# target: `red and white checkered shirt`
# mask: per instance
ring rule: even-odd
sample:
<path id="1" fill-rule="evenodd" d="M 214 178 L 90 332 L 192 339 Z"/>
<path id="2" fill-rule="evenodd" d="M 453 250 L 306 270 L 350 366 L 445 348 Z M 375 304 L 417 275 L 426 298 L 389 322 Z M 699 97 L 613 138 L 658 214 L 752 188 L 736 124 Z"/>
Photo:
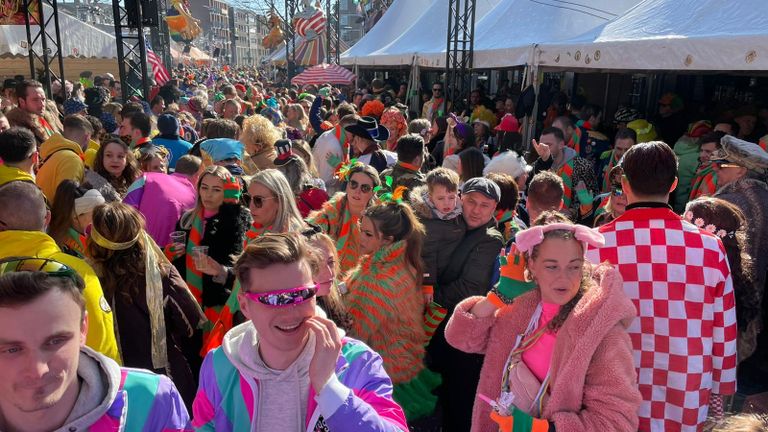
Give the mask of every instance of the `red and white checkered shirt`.
<path id="1" fill-rule="evenodd" d="M 624 290 L 638 310 L 638 317 L 628 329 L 633 345 L 633 354 L 643 401 L 638 413 L 640 431 L 700 431 L 707 416 L 710 394 L 729 395 L 736 391 L 736 349 L 737 331 L 733 287 L 725 250 L 719 238 L 687 222 L 668 208 L 635 208 L 608 224 L 597 229 L 605 236 L 605 246 L 599 249 L 589 248 L 587 258 L 594 263 L 607 261 L 616 266 L 624 279 Z"/>

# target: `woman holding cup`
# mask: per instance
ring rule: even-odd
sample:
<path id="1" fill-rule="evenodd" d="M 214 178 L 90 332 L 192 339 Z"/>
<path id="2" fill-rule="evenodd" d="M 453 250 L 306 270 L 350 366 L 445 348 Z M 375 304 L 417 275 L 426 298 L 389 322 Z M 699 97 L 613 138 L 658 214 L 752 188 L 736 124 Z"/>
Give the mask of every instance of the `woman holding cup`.
<path id="1" fill-rule="evenodd" d="M 229 269 L 233 264 L 233 257 L 238 255 L 242 250 L 246 232 L 249 228 L 251 219 L 248 210 L 240 204 L 241 187 L 238 179 L 230 174 L 226 168 L 219 166 L 211 166 L 205 170 L 198 181 L 197 192 L 198 196 L 195 208 L 183 214 L 177 226 L 177 231 L 171 234 L 171 244 L 166 247 L 166 254 L 184 277 L 191 291 L 203 308 L 210 323 L 206 330 L 215 322 L 233 287 L 234 278 Z"/>

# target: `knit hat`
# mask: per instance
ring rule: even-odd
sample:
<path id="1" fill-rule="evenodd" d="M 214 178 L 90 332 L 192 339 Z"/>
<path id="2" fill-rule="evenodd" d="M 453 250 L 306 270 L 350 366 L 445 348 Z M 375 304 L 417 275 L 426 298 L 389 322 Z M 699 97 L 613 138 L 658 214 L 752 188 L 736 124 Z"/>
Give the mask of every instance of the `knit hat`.
<path id="1" fill-rule="evenodd" d="M 237 177 L 230 174 L 224 182 L 224 203 L 231 204 L 237 204 L 240 200 L 241 195 L 242 191 L 240 183 Z"/>
<path id="2" fill-rule="evenodd" d="M 95 189 L 90 189 L 81 197 L 74 200 L 75 213 L 79 215 L 91 212 L 96 207 L 101 204 L 105 204 L 105 199 L 99 191 Z"/>
<path id="3" fill-rule="evenodd" d="M 712 132 L 712 126 L 710 122 L 705 120 L 701 120 L 691 124 L 688 129 L 686 135 L 692 138 L 699 138 L 703 136 Z"/>
<path id="4" fill-rule="evenodd" d="M 628 123 L 638 119 L 641 117 L 639 111 L 631 107 L 622 107 L 624 106 L 618 108 L 614 115 L 614 123 Z"/>
<path id="5" fill-rule="evenodd" d="M 273 162 L 275 166 L 280 166 L 285 164 L 289 161 L 295 156 L 292 150 L 292 144 L 290 140 L 284 139 L 280 139 L 275 142 L 274 146 L 276 150 L 277 154 L 277 158 L 275 158 Z"/>
<path id="6" fill-rule="evenodd" d="M 497 203 L 500 201 L 501 192 L 499 186 L 494 182 L 484 177 L 476 177 L 470 179 L 464 183 L 462 190 L 462 196 L 474 192 L 478 192 L 493 200 Z"/>
<path id="7" fill-rule="evenodd" d="M 157 123 L 157 127 L 160 135 L 167 136 L 174 136 L 178 137 L 179 133 L 180 125 L 178 119 L 174 115 L 170 114 L 163 114 L 158 117 Z"/>
<path id="8" fill-rule="evenodd" d="M 89 107 L 85 103 L 75 98 L 70 98 L 63 103 L 64 115 L 68 115 L 77 114 L 84 110 L 85 110 Z"/>
<path id="9" fill-rule="evenodd" d="M 100 117 L 100 121 L 102 122 L 102 125 L 107 133 L 114 133 L 118 129 L 118 125 L 115 118 L 113 114 L 105 112 L 103 112 Z"/>
<path id="10" fill-rule="evenodd" d="M 239 141 L 228 138 L 216 138 L 206 140 L 201 143 L 200 148 L 208 154 L 214 162 L 220 162 L 226 160 L 235 159 L 242 160 L 244 148 L 243 144 Z"/>
<path id="11" fill-rule="evenodd" d="M 512 114 L 508 113 L 503 116 L 501 121 L 499 125 L 495 127 L 495 131 L 512 132 L 518 132 L 520 127 L 519 123 L 516 117 Z"/>
<path id="12" fill-rule="evenodd" d="M 236 90 L 241 92 L 244 93 L 246 92 L 246 87 L 242 84 L 237 84 L 234 86 Z"/>
<path id="13" fill-rule="evenodd" d="M 655 129 L 653 125 L 644 119 L 639 119 L 628 123 L 626 127 L 635 131 L 637 135 L 637 142 L 640 143 L 649 142 L 654 140 L 658 137 Z"/>
<path id="14" fill-rule="evenodd" d="M 763 174 L 768 170 L 768 154 L 761 147 L 756 144 L 739 139 L 729 135 L 725 135 L 721 140 L 721 147 L 709 156 L 711 162 L 731 163 L 748 169 L 755 172 Z"/>
<path id="15" fill-rule="evenodd" d="M 266 106 L 258 113 L 271 121 L 273 125 L 278 126 L 283 120 L 282 115 L 279 111 L 268 106 Z"/>

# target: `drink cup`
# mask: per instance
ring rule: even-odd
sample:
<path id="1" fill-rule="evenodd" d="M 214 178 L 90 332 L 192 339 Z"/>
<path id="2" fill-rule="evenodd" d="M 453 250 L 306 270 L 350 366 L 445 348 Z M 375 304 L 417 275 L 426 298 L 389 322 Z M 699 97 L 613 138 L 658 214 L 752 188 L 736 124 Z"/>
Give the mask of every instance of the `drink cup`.
<path id="1" fill-rule="evenodd" d="M 170 242 L 175 245 L 177 244 L 182 245 L 182 247 L 186 246 L 186 232 L 184 231 L 175 231 L 170 234 Z"/>
<path id="2" fill-rule="evenodd" d="M 209 246 L 195 246 L 192 250 L 193 257 L 194 263 L 196 268 L 201 271 L 205 269 L 207 260 L 206 259 L 208 254 Z"/>

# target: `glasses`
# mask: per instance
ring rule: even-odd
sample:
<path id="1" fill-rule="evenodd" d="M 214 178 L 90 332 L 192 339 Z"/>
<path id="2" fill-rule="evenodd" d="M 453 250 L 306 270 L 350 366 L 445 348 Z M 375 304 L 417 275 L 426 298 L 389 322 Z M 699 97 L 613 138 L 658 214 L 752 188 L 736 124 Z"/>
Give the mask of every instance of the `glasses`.
<path id="1" fill-rule="evenodd" d="M 619 197 L 623 195 L 623 191 L 622 189 L 617 187 L 614 187 L 610 189 L 613 196 Z"/>
<path id="2" fill-rule="evenodd" d="M 314 284 L 284 290 L 280 290 L 261 293 L 244 292 L 245 297 L 252 301 L 256 301 L 270 307 L 281 307 L 298 305 L 313 298 L 316 294 L 317 290 L 317 286 Z"/>
<path id="3" fill-rule="evenodd" d="M 358 186 L 360 188 L 361 192 L 366 193 L 372 192 L 373 186 L 369 184 L 361 184 L 358 182 L 354 180 L 350 180 L 349 182 L 349 186 L 350 190 L 354 190 L 358 189 Z"/>
<path id="4" fill-rule="evenodd" d="M 444 90 L 441 88 L 433 88 L 432 91 L 435 92 L 441 92 Z"/>
<path id="5" fill-rule="evenodd" d="M 250 197 L 246 195 L 244 195 L 244 199 L 247 205 L 254 204 L 252 205 L 256 208 L 262 208 L 265 200 L 275 199 L 278 197 L 271 196 L 273 197 L 268 197 L 256 196 Z"/>
<path id="6" fill-rule="evenodd" d="M 29 272 L 43 272 L 49 276 L 56 277 L 63 277 L 70 278 L 73 282 L 78 283 L 75 270 L 59 262 L 50 259 L 30 257 L 10 257 L 0 261 L 0 276 L 8 273 L 28 271 Z"/>

